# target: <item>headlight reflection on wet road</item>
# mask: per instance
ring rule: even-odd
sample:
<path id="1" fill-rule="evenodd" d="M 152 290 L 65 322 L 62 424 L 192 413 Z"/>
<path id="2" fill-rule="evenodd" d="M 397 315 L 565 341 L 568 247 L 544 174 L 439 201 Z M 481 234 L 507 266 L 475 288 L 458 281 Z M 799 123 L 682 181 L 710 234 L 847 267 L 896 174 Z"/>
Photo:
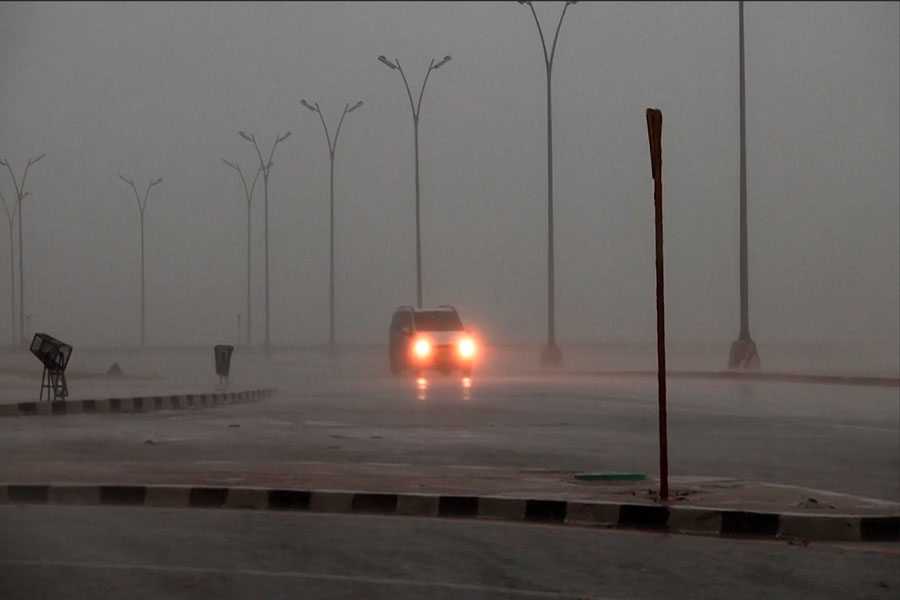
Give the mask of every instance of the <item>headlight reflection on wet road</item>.
<path id="1" fill-rule="evenodd" d="M 472 381 L 471 377 L 463 377 L 461 381 L 462 393 L 462 397 L 463 401 L 470 401 L 472 392 Z"/>
<path id="2" fill-rule="evenodd" d="M 428 401 L 429 390 L 431 382 L 425 377 L 416 377 L 416 399 L 420 402 Z M 471 377 L 465 376 L 460 378 L 458 390 L 460 391 L 460 396 L 462 401 L 467 402 L 472 399 L 473 382 Z M 441 389 L 448 389 L 449 386 L 442 386 Z"/>

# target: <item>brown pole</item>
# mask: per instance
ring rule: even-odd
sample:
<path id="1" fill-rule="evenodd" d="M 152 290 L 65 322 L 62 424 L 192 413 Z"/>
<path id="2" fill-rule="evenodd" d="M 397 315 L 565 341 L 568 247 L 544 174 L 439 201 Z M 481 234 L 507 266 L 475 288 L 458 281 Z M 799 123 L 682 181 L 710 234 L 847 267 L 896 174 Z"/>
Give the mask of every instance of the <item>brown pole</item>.
<path id="1" fill-rule="evenodd" d="M 664 286 L 663 235 L 661 154 L 662 112 L 658 109 L 648 108 L 646 112 L 650 147 L 652 174 L 654 181 L 655 226 L 656 260 L 656 282 L 658 357 L 659 413 L 660 490 L 660 499 L 668 500 L 668 470 L 667 447 L 665 341 Z"/>

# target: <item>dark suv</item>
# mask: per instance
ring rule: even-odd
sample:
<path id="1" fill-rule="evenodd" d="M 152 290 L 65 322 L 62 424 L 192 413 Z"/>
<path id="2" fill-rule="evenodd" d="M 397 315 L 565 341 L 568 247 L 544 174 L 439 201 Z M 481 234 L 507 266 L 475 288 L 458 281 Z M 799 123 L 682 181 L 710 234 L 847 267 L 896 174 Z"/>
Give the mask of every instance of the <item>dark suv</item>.
<path id="1" fill-rule="evenodd" d="M 433 309 L 416 309 L 410 306 L 403 306 L 396 309 L 392 318 L 389 335 L 389 356 L 391 372 L 396 376 L 405 371 L 411 371 L 417 375 L 429 370 L 437 370 L 447 374 L 457 369 L 464 375 L 470 375 L 477 350 L 474 338 L 464 327 L 457 312 L 452 306 L 443 305 Z"/>

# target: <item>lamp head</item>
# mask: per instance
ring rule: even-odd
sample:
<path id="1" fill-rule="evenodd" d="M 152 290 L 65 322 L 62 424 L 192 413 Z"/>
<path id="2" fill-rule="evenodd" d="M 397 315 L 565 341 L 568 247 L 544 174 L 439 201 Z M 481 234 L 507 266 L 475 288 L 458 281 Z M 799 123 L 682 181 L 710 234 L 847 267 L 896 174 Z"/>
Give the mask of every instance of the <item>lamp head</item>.
<path id="1" fill-rule="evenodd" d="M 348 109 L 347 110 L 346 112 L 349 113 L 353 111 L 363 105 L 363 101 L 358 101 L 358 102 Z"/>
<path id="2" fill-rule="evenodd" d="M 305 99 L 301 99 L 300 102 L 303 106 L 314 112 L 318 112 L 317 108 L 309 104 Z"/>
<path id="3" fill-rule="evenodd" d="M 433 69 L 437 69 L 451 60 L 451 56 L 447 55 L 436 64 L 433 67 Z"/>
<path id="4" fill-rule="evenodd" d="M 395 70 L 399 67 L 394 63 L 387 59 L 384 55 L 379 55 L 378 60 Z"/>
<path id="5" fill-rule="evenodd" d="M 248 141 L 253 141 L 253 138 L 247 134 L 243 131 L 239 131 L 239 135 L 243 138 Z"/>

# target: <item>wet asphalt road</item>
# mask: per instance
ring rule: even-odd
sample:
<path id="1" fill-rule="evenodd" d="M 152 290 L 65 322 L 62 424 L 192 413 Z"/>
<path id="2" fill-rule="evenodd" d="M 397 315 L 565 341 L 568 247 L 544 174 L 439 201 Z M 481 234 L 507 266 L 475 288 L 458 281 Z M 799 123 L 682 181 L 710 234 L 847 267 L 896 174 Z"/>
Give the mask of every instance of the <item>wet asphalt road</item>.
<path id="1" fill-rule="evenodd" d="M 380 351 L 335 356 L 284 353 L 271 356 L 235 356 L 232 385 L 276 385 L 280 391 L 278 397 L 260 403 L 203 410 L 0 419 L 0 463 L 143 461 L 186 464 L 208 461 L 298 461 L 375 462 L 433 465 L 465 465 L 658 473 L 658 387 L 654 377 L 585 374 L 586 368 L 568 373 L 541 371 L 508 358 L 481 366 L 468 382 L 457 376 L 435 375 L 420 383 L 411 377 L 391 378 Z M 900 391 L 893 387 L 673 378 L 668 381 L 668 444 L 670 475 L 731 477 L 807 487 L 895 501 L 900 500 Z M 175 357 L 162 367 L 176 375 L 208 368 L 206 355 Z M 125 363 L 126 370 L 138 370 L 141 365 Z"/>
<path id="2" fill-rule="evenodd" d="M 768 542 L 578 528 L 415 518 L 307 514 L 230 510 L 0 506 L 0 597 L 10 600 L 63 597 L 72 599 L 265 598 L 516 599 L 737 598 L 895 598 L 900 585 L 897 545 L 835 544 L 792 545 L 785 542 Z"/>

